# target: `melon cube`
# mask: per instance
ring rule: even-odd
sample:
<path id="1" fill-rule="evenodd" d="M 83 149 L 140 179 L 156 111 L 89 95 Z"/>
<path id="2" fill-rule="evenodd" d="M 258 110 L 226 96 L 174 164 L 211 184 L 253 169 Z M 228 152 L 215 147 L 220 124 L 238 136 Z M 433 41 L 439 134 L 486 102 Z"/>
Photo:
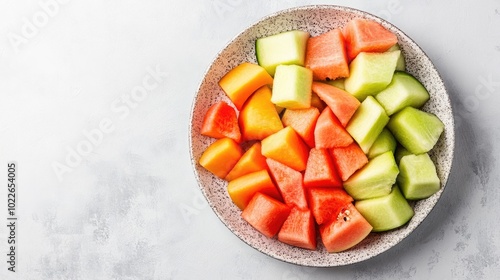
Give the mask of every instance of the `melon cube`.
<path id="1" fill-rule="evenodd" d="M 375 97 L 377 100 L 386 111 L 389 116 L 408 106 L 419 108 L 425 104 L 425 103 L 430 97 L 428 92 L 420 82 L 410 74 L 403 72 L 395 72 L 395 73 L 391 82 L 385 89 L 378 93 Z"/>
<path id="2" fill-rule="evenodd" d="M 391 118 L 387 126 L 393 134 L 398 142 L 412 154 L 421 154 L 430 151 L 438 141 L 444 129 L 444 125 L 436 115 L 411 107 L 407 107 L 394 115 Z"/>
<path id="3" fill-rule="evenodd" d="M 300 209 L 296 207 L 292 208 L 288 217 L 282 226 L 278 234 L 278 240 L 287 244 L 298 247 L 311 250 L 315 250 L 317 245 L 316 236 L 315 224 L 314 219 L 310 210 L 308 209 Z"/>
<path id="4" fill-rule="evenodd" d="M 241 209 L 245 209 L 252 198 L 255 194 L 259 192 L 267 195 L 276 199 L 281 200 L 281 196 L 278 190 L 274 184 L 267 170 L 261 170 L 244 175 L 233 180 L 228 182 L 227 189 L 228 193 L 233 203 Z"/>
<path id="5" fill-rule="evenodd" d="M 427 198 L 437 192 L 440 188 L 440 180 L 437 174 L 435 165 L 427 153 L 417 155 L 409 155 L 402 157 L 399 166 L 400 172 L 397 178 L 397 182 L 405 198 L 411 200 L 415 200 Z"/>
<path id="6" fill-rule="evenodd" d="M 242 107 L 247 98 L 256 90 L 264 85 L 269 85 L 273 83 L 272 77 L 268 74 L 264 68 L 256 64 L 245 62 L 232 69 L 222 77 L 219 83 L 220 86 L 234 104 L 239 111 Z"/>
<path id="7" fill-rule="evenodd" d="M 404 52 L 401 52 L 398 60 L 396 66 L 396 71 L 406 71 L 406 64 L 405 59 L 403 53 Z M 392 51 L 401 50 L 399 44 L 395 44 L 390 48 L 386 51 Z"/>
<path id="8" fill-rule="evenodd" d="M 237 178 L 242 176 L 253 172 L 262 170 L 267 169 L 266 159 L 261 153 L 261 142 L 256 142 L 243 154 L 236 164 L 227 175 L 224 180 L 230 181 Z"/>
<path id="9" fill-rule="evenodd" d="M 261 140 L 270 135 L 282 129 L 283 125 L 274 105 L 271 101 L 271 97 L 272 93 L 270 88 L 267 86 L 263 86 L 251 95 L 240 111 L 238 119 L 243 141 L 254 140 Z"/>
<path id="10" fill-rule="evenodd" d="M 248 205 L 242 212 L 241 217 L 253 227 L 266 236 L 271 238 L 279 232 L 283 224 L 288 217 L 290 212 L 290 207 L 262 193 L 256 193 Z"/>
<path id="11" fill-rule="evenodd" d="M 375 157 L 385 152 L 390 151 L 394 153 L 395 153 L 397 145 L 396 139 L 394 137 L 390 131 L 386 128 L 384 128 L 375 141 L 372 145 L 367 155 L 370 159 Z"/>
<path id="12" fill-rule="evenodd" d="M 398 187 L 395 185 L 391 190 L 390 194 L 380 197 L 358 201 L 356 201 L 355 206 L 357 209 L 373 227 L 373 232 L 379 232 L 394 229 L 403 225 L 409 221 L 413 217 L 414 213 L 413 209 L 401 193 Z"/>
<path id="13" fill-rule="evenodd" d="M 256 40 L 256 54 L 258 62 L 270 75 L 274 76 L 278 65 L 296 65 L 305 66 L 305 57 L 307 42 L 310 36 L 309 32 L 298 30 L 292 30 L 261 38 Z"/>
<path id="14" fill-rule="evenodd" d="M 236 164 L 239 160 L 243 154 L 241 146 L 232 139 L 225 137 L 217 140 L 213 143 L 204 151 L 199 160 L 199 164 L 212 173 L 220 178 L 224 178 L 231 170 Z"/>
<path id="15" fill-rule="evenodd" d="M 350 120 L 346 127 L 346 129 L 349 133 L 359 145 L 363 151 L 363 152 L 368 153 L 370 148 L 389 121 L 389 118 L 381 105 L 372 96 L 368 96 L 361 104 Z"/>
<path id="16" fill-rule="evenodd" d="M 311 107 L 306 109 L 288 109 L 283 113 L 282 119 L 283 125 L 287 126 L 291 126 L 301 137 L 307 145 L 311 148 L 315 146 L 314 134 L 314 130 L 317 120 L 320 115 L 319 109 L 315 107 Z"/>
<path id="17" fill-rule="evenodd" d="M 302 66 L 294 65 L 279 65 L 276 70 L 273 86 L 271 101 L 278 106 L 290 109 L 298 109 L 309 108 L 311 105 L 311 88 L 313 79 L 311 70 Z"/>
<path id="18" fill-rule="evenodd" d="M 363 52 L 357 55 L 357 57 L 350 63 L 350 75 L 344 82 L 345 90 L 355 96 L 358 100 L 363 101 L 367 96 L 376 94 L 385 88 L 391 81 L 396 68 L 397 62 L 400 55 L 400 50 L 396 51 L 379 53 L 371 53 Z"/>
<path id="19" fill-rule="evenodd" d="M 378 156 L 370 160 L 366 165 L 351 176 L 348 180 L 344 182 L 344 189 L 356 200 L 362 200 L 386 195 L 390 193 L 393 185 L 395 184 L 399 170 L 394 158 L 393 153 L 389 151 Z"/>
<path id="20" fill-rule="evenodd" d="M 306 168 L 307 160 L 309 153 L 309 149 L 296 132 L 289 125 L 281 130 L 267 137 L 261 141 L 262 146 L 261 148 L 262 154 L 268 158 L 270 158 L 288 166 L 298 171 L 304 171 Z"/>

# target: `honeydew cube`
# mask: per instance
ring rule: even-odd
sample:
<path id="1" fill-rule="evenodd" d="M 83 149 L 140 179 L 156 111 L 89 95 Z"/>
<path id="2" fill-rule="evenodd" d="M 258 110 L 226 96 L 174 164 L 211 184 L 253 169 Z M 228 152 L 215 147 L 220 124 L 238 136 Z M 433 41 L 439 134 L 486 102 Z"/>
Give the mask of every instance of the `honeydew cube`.
<path id="1" fill-rule="evenodd" d="M 275 70 L 278 65 L 297 65 L 304 66 L 305 62 L 305 56 L 307 41 L 311 35 L 308 32 L 299 30 L 292 30 L 261 38 L 256 40 L 256 54 L 258 62 L 271 76 L 275 76 Z"/>
<path id="2" fill-rule="evenodd" d="M 397 228 L 407 223 L 414 215 L 414 210 L 401 193 L 398 187 L 395 185 L 389 195 L 384 196 L 360 201 L 356 201 L 355 206 L 357 209 L 373 227 L 372 231 L 377 232 L 385 231 Z"/>
<path id="3" fill-rule="evenodd" d="M 402 192 L 406 199 L 413 200 L 423 199 L 429 197 L 435 193 L 440 189 L 440 180 L 437 175 L 436 168 L 432 160 L 427 153 L 417 155 L 407 155 L 402 157 L 399 166 L 400 172 L 397 178 L 397 182 L 400 187 Z"/>
<path id="4" fill-rule="evenodd" d="M 272 102 L 278 106 L 289 109 L 300 109 L 309 108 L 311 105 L 311 97 L 312 93 L 311 88 L 313 79 L 313 75 L 311 69 L 296 65 L 280 65 L 276 68 L 276 72 L 273 85 L 271 102 Z"/>
<path id="5" fill-rule="evenodd" d="M 385 88 L 391 81 L 396 68 L 397 62 L 401 53 L 399 50 L 381 53 L 376 53 L 360 52 L 350 64 L 350 76 L 344 80 L 344 84 L 345 90 L 355 96 L 358 100 L 363 101 L 367 96 L 376 94 Z"/>
<path id="6" fill-rule="evenodd" d="M 396 149 L 397 145 L 397 143 L 394 137 L 390 131 L 388 129 L 384 128 L 375 141 L 372 145 L 367 155 L 369 159 L 370 158 L 373 158 L 385 152 L 390 151 L 394 153 Z"/>
<path id="7" fill-rule="evenodd" d="M 426 89 L 418 80 L 408 73 L 402 72 L 395 72 L 395 73 L 391 82 L 385 89 L 378 93 L 375 97 L 377 100 L 384 108 L 389 116 L 390 116 L 408 106 L 419 108 L 425 104 L 430 97 L 429 93 Z"/>
<path id="8" fill-rule="evenodd" d="M 346 127 L 346 129 L 353 138 L 359 145 L 365 154 L 367 154 L 372 145 L 389 121 L 389 118 L 383 108 L 372 96 L 368 96 L 361 104 L 352 117 Z"/>
<path id="9" fill-rule="evenodd" d="M 387 195 L 391 192 L 391 188 L 395 184 L 397 176 L 400 173 L 392 152 L 388 151 L 372 159 L 362 168 L 356 172 L 344 182 L 344 189 L 356 200 L 362 200 Z"/>
<path id="10" fill-rule="evenodd" d="M 402 110 L 391 117 L 387 126 L 398 142 L 412 154 L 420 154 L 428 152 L 432 149 L 439 139 L 440 136 L 444 130 L 444 125 L 436 115 L 411 107 L 407 107 Z"/>

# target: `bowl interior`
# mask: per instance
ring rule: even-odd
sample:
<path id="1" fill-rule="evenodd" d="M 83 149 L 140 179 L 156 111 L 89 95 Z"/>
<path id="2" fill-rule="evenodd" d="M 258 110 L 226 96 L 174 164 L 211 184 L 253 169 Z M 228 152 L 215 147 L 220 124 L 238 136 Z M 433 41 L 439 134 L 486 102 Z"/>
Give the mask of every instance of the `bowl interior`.
<path id="1" fill-rule="evenodd" d="M 327 267 L 344 265 L 359 262 L 380 254 L 398 243 L 415 229 L 429 213 L 437 202 L 446 184 L 452 163 L 454 144 L 454 125 L 451 104 L 444 84 L 433 64 L 418 45 L 396 27 L 388 22 L 365 12 L 350 8 L 338 6 L 321 5 L 319 6 L 307 6 L 285 10 L 265 17 L 245 30 L 233 39 L 217 56 L 205 74 L 193 102 L 191 114 L 190 141 L 191 160 L 198 183 L 209 204 L 220 219 L 232 232 L 252 247 L 270 256 L 287 262 L 309 266 Z M 405 57 L 407 70 L 424 84 L 431 96 L 423 109 L 437 115 L 445 125 L 445 130 L 437 144 L 430 154 L 437 167 L 438 176 L 441 180 L 441 190 L 429 198 L 414 203 L 415 216 L 405 226 L 385 233 L 372 233 L 363 241 L 355 247 L 345 252 L 328 254 L 318 239 L 318 250 L 314 251 L 293 247 L 261 235 L 241 218 L 241 212 L 231 201 L 226 190 L 227 182 L 217 178 L 208 172 L 197 163 L 202 153 L 214 140 L 199 134 L 205 112 L 211 105 L 221 100 L 230 101 L 218 85 L 219 79 L 232 68 L 245 61 L 256 63 L 255 50 L 255 39 L 285 31 L 299 29 L 310 32 L 311 36 L 315 36 L 335 28 L 340 28 L 353 18 L 367 18 L 378 22 L 397 35 L 401 49 Z"/>

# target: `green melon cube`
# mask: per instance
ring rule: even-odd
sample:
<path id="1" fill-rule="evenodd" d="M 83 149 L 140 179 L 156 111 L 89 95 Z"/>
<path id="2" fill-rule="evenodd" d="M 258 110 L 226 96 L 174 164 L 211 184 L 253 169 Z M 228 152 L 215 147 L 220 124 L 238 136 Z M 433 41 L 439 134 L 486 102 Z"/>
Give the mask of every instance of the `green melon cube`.
<path id="1" fill-rule="evenodd" d="M 385 152 L 390 151 L 393 153 L 395 152 L 397 144 L 396 140 L 392 134 L 388 129 L 384 128 L 370 148 L 367 155 L 370 159 L 375 157 Z"/>
<path id="2" fill-rule="evenodd" d="M 385 89 L 378 93 L 375 97 L 377 100 L 384 108 L 389 116 L 408 106 L 419 108 L 425 104 L 430 97 L 428 92 L 420 82 L 410 74 L 403 72 L 395 72 L 392 81 Z"/>
<path id="3" fill-rule="evenodd" d="M 344 84 L 345 78 L 340 78 L 338 79 L 326 81 L 324 82 L 326 83 L 336 87 L 340 89 L 345 90 L 345 88 Z"/>
<path id="4" fill-rule="evenodd" d="M 401 193 L 397 185 L 395 185 L 389 195 L 384 196 L 360 201 L 356 201 L 355 206 L 356 208 L 362 215 L 373 227 L 372 231 L 377 232 L 385 231 L 397 228 L 407 223 L 414 215 L 414 210 Z"/>
<path id="5" fill-rule="evenodd" d="M 397 182 L 402 192 L 406 199 L 413 200 L 423 199 L 429 197 L 435 193 L 440 189 L 440 180 L 437 175 L 436 168 L 432 160 L 427 153 L 417 155 L 407 155 L 402 158 L 399 165 L 400 172 L 397 178 Z"/>
<path id="6" fill-rule="evenodd" d="M 425 153 L 431 150 L 437 142 L 444 129 L 444 125 L 436 115 L 411 107 L 407 107 L 402 110 L 391 117 L 387 126 L 398 142 L 412 154 L 420 154 Z"/>
<path id="7" fill-rule="evenodd" d="M 395 184 L 399 171 L 392 152 L 388 151 L 372 159 L 362 168 L 356 172 L 347 180 L 343 184 L 345 190 L 356 200 L 360 200 L 383 196 L 388 195 L 391 191 L 392 186 Z"/>
<path id="8" fill-rule="evenodd" d="M 359 145 L 365 154 L 368 153 L 372 145 L 388 122 L 389 118 L 383 108 L 372 96 L 368 96 L 361 104 L 356 111 L 347 125 L 346 129 L 353 138 Z"/>
<path id="9" fill-rule="evenodd" d="M 345 90 L 355 96 L 358 100 L 363 101 L 367 96 L 376 94 L 385 88 L 391 81 L 396 68 L 396 65 L 401 52 L 399 50 L 395 51 L 380 53 L 376 53 L 360 52 L 350 64 L 350 75 L 344 82 Z"/>
<path id="10" fill-rule="evenodd" d="M 413 155 L 407 149 L 400 145 L 397 145 L 396 149 L 395 154 L 396 163 L 399 165 L 401 158 L 407 155 Z"/>
<path id="11" fill-rule="evenodd" d="M 406 65 L 403 53 L 401 52 L 399 57 L 397 61 L 396 68 L 395 70 L 398 71 L 405 71 L 406 69 Z M 393 51 L 400 50 L 400 48 L 399 44 L 395 44 L 391 48 L 390 47 L 388 51 Z"/>
<path id="12" fill-rule="evenodd" d="M 304 66 L 305 62 L 305 54 L 307 42 L 310 36 L 308 32 L 297 30 L 292 30 L 261 38 L 256 40 L 256 53 L 258 64 L 264 68 L 270 75 L 274 76 L 277 65 L 297 65 Z"/>
<path id="13" fill-rule="evenodd" d="M 311 103 L 312 88 L 313 75 L 312 70 L 298 65 L 279 65 L 276 69 L 276 73 L 274 78 L 271 101 L 273 103 L 280 107 L 291 109 L 298 109 L 309 108 Z"/>

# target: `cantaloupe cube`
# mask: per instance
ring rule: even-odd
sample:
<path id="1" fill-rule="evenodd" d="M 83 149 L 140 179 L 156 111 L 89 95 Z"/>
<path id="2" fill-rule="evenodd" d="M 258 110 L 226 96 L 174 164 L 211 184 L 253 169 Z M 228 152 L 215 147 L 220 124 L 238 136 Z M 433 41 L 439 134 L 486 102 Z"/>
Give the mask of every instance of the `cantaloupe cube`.
<path id="1" fill-rule="evenodd" d="M 223 178 L 228 174 L 241 157 L 243 153 L 241 146 L 232 139 L 228 138 L 222 138 L 217 140 L 213 143 L 206 149 L 202 155 L 199 160 L 200 165 L 218 177 Z"/>
<path id="2" fill-rule="evenodd" d="M 274 184 L 267 170 L 261 170 L 241 176 L 229 182 L 227 187 L 228 193 L 234 204 L 243 210 L 248 204 L 254 195 L 258 192 L 265 194 L 281 201 L 281 196 L 278 190 Z"/>
<path id="3" fill-rule="evenodd" d="M 238 121 L 239 123 L 243 141 L 254 140 L 261 140 L 270 135 L 282 129 L 283 125 L 277 111 L 275 106 L 271 101 L 271 89 L 267 86 L 263 86 L 250 96 L 243 106 L 239 114 Z"/>
<path id="4" fill-rule="evenodd" d="M 261 142 L 256 142 L 247 150 L 236 164 L 225 178 L 228 182 L 242 176 L 253 172 L 262 170 L 267 169 L 266 159 L 261 153 Z"/>
<path id="5" fill-rule="evenodd" d="M 268 74 L 266 70 L 259 65 L 247 62 L 245 62 L 232 69 L 221 78 L 219 85 L 232 101 L 238 110 L 241 110 L 244 103 L 251 94 L 264 85 L 269 85 L 273 83 L 273 78 Z"/>
<path id="6" fill-rule="evenodd" d="M 298 171 L 302 171 L 305 170 L 309 151 L 309 149 L 296 132 L 292 128 L 288 126 L 262 140 L 262 154 L 267 157 L 282 163 Z"/>

